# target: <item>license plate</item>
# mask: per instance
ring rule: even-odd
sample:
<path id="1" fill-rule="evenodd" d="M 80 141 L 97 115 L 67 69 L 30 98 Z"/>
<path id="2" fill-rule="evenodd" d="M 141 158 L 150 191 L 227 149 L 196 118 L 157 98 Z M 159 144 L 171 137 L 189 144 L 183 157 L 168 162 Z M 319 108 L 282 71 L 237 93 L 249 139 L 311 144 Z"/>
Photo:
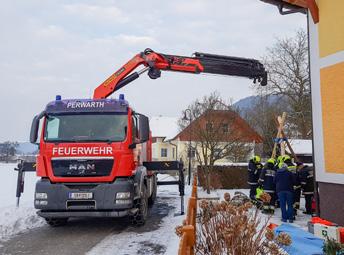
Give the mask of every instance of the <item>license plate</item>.
<path id="1" fill-rule="evenodd" d="M 89 192 L 89 193 L 82 192 L 84 193 L 69 193 L 69 199 L 92 199 L 93 197 L 93 193 Z"/>

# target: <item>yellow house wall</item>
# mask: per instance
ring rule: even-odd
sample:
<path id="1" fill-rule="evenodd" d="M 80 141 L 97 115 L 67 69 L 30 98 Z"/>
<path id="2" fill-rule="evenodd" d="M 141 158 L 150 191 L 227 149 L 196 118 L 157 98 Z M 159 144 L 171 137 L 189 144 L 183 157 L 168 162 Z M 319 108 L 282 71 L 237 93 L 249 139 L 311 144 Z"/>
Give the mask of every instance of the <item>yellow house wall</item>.
<path id="1" fill-rule="evenodd" d="M 188 156 L 187 152 L 188 146 L 188 141 L 181 141 L 177 139 L 170 142 L 177 145 L 177 158 L 178 160 L 182 159 L 182 161 L 186 164 L 188 164 Z M 172 149 L 172 145 L 167 142 L 162 142 L 164 143 L 159 142 L 161 143 L 156 143 L 155 147 L 159 150 L 159 154 L 161 148 L 170 148 L 167 150 L 171 151 Z M 226 163 L 231 163 L 231 161 L 225 158 L 220 160 L 216 161 L 217 164 Z M 198 161 L 196 157 L 192 159 L 192 168 L 196 168 L 198 164 Z M 158 157 L 157 160 L 174 160 L 176 159 L 168 158 L 164 158 Z M 198 148 L 199 155 L 202 155 L 201 150 Z M 251 157 L 253 152 L 248 156 Z M 249 144 L 253 147 L 254 149 L 253 144 Z M 194 143 L 192 143 L 192 146 L 194 146 Z M 153 146 L 153 151 L 154 149 L 154 144 Z M 202 159 L 203 161 L 203 156 Z"/>
<path id="2" fill-rule="evenodd" d="M 343 34 L 344 26 L 344 0 L 322 0 L 317 2 L 320 10 L 319 15 L 320 22 L 319 23 L 319 39 L 320 53 L 320 57 L 325 57 L 331 54 L 334 54 L 340 51 L 344 51 L 344 32 Z"/>
<path id="3" fill-rule="evenodd" d="M 314 148 L 316 171 L 316 180 L 322 182 L 344 184 L 344 116 L 343 112 L 344 108 L 344 0 L 316 0 L 319 7 L 319 23 L 315 25 L 310 17 L 309 22 L 311 80 L 312 86 L 312 101 L 314 141 Z"/>
<path id="4" fill-rule="evenodd" d="M 163 142 L 159 137 L 157 142 L 152 144 L 153 160 L 160 161 L 171 161 L 176 160 L 175 155 L 176 157 L 176 148 L 170 144 L 166 142 Z M 161 154 L 161 149 L 163 148 L 167 149 L 167 157 L 162 157 Z M 174 158 L 173 155 L 173 149 L 175 150 L 174 153 Z"/>
<path id="5" fill-rule="evenodd" d="M 326 171 L 332 173 L 339 173 L 344 174 L 344 155 L 343 157 L 344 149 L 344 106 L 344 62 L 338 64 L 322 68 L 320 71 L 323 114 L 323 124 L 325 163 Z"/>

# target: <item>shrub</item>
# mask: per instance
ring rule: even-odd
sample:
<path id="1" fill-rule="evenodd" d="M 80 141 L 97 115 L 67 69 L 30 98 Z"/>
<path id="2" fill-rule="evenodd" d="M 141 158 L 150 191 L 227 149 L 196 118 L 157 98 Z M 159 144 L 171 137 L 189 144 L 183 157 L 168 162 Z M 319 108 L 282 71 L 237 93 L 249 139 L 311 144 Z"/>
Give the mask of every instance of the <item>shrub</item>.
<path id="1" fill-rule="evenodd" d="M 344 245 L 343 245 L 339 243 L 336 240 L 328 238 L 327 239 L 324 244 L 323 249 L 324 254 L 329 255 L 340 255 L 344 254 Z"/>
<path id="2" fill-rule="evenodd" d="M 232 200 L 227 192 L 224 196 L 225 200 L 220 202 L 210 202 L 204 200 L 200 202 L 200 216 L 198 217 L 197 232 L 196 254 L 203 255 L 221 255 L 225 254 L 230 255 L 264 255 L 269 254 L 273 255 L 286 254 L 281 251 L 281 247 L 285 247 L 291 245 L 291 238 L 285 233 L 281 233 L 276 237 L 273 231 L 267 229 L 268 220 L 262 221 L 258 208 L 253 207 L 252 203 L 244 199 L 239 204 L 234 195 Z"/>

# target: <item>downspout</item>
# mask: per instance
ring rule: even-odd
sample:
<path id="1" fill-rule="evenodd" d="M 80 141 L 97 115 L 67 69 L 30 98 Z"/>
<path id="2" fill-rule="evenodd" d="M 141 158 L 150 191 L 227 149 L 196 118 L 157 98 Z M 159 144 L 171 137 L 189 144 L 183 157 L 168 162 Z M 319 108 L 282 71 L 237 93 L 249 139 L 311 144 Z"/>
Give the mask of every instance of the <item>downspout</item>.
<path id="1" fill-rule="evenodd" d="M 178 146 L 177 145 L 173 143 L 169 140 L 168 143 L 176 148 L 175 160 L 178 161 Z"/>
<path id="2" fill-rule="evenodd" d="M 311 70 L 311 54 L 310 35 L 309 18 L 309 13 L 307 13 L 307 23 L 308 43 L 308 61 L 309 67 L 308 71 L 310 84 L 310 94 L 311 100 L 312 124 L 312 150 L 313 170 L 313 175 L 314 175 L 313 179 L 314 183 L 314 198 L 316 202 L 316 215 L 320 217 L 320 204 L 319 187 L 318 183 L 316 180 L 316 169 L 317 167 L 315 162 L 314 137 L 314 125 L 313 121 L 314 115 L 313 110 L 312 89 Z"/>

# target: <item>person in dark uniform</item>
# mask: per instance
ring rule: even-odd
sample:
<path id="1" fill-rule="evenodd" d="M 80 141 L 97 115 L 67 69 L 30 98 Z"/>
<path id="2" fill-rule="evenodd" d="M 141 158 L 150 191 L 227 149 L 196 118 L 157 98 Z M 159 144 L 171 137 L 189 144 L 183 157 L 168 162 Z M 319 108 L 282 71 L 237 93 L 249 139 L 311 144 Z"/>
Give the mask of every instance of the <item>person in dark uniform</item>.
<path id="1" fill-rule="evenodd" d="M 314 181 L 313 168 L 303 164 L 304 163 L 299 163 L 298 166 L 302 192 L 305 198 L 305 205 L 306 211 L 303 213 L 311 215 L 312 213 L 312 203 L 314 192 Z"/>
<path id="2" fill-rule="evenodd" d="M 269 194 L 271 198 L 270 202 L 268 203 L 264 203 L 263 206 L 263 213 L 265 213 L 274 214 L 275 208 L 275 188 L 274 179 L 276 171 L 275 166 L 275 160 L 274 158 L 270 158 L 264 166 L 261 172 L 260 177 L 258 181 L 259 185 L 263 187 L 264 192 Z"/>
<path id="3" fill-rule="evenodd" d="M 282 221 L 286 223 L 288 219 L 291 224 L 293 221 L 293 216 L 294 218 L 293 209 L 293 205 L 294 197 L 293 199 L 294 191 L 293 187 L 294 185 L 294 181 L 293 174 L 288 169 L 288 165 L 284 163 L 280 165 L 280 169 L 277 170 L 274 180 L 274 182 L 276 186 L 276 192 L 279 198 L 282 215 Z"/>
<path id="4" fill-rule="evenodd" d="M 262 168 L 261 159 L 259 156 L 255 156 L 251 159 L 250 160 L 248 166 L 248 183 L 250 187 L 250 198 L 253 200 L 257 199 L 256 198 L 256 190 L 258 186 L 258 181 Z"/>
<path id="5" fill-rule="evenodd" d="M 277 172 L 277 171 L 280 167 L 282 163 L 283 165 L 283 156 L 281 155 L 277 157 L 275 165 L 275 168 L 274 168 L 276 172 Z M 280 208 L 279 198 L 278 197 L 276 192 L 275 196 L 276 194 L 275 198 L 276 202 L 275 200 L 275 206 L 276 208 Z"/>
<path id="6" fill-rule="evenodd" d="M 301 184 L 297 167 L 293 163 L 291 157 L 287 155 L 285 155 L 283 159 L 284 163 L 287 164 L 289 172 L 290 171 L 293 175 L 294 181 L 294 201 L 293 205 L 294 211 L 294 216 L 298 215 L 297 214 L 297 211 L 300 207 L 301 189 Z"/>

